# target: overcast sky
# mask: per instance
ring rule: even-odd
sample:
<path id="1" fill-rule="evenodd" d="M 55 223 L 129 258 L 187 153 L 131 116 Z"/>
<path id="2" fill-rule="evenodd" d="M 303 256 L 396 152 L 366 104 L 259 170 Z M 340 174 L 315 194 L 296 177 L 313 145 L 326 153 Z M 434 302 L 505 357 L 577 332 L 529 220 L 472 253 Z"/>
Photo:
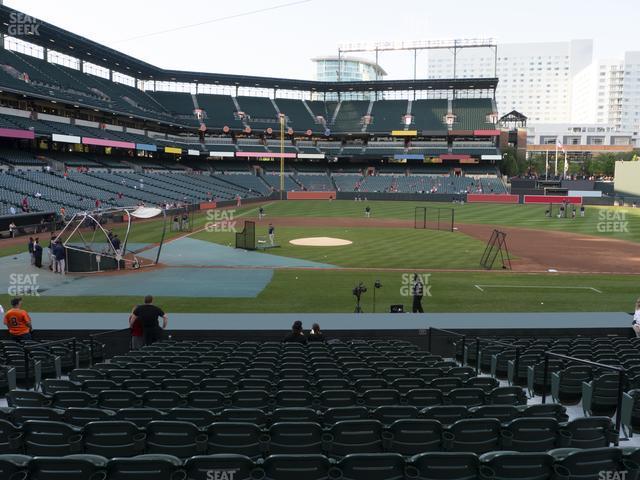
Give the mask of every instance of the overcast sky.
<path id="1" fill-rule="evenodd" d="M 417 0 L 384 1 L 380 0 L 245 0 L 241 2 L 214 0 L 111 0 L 107 2 L 84 0 L 4 0 L 6 5 L 161 67 L 210 72 L 297 78 L 312 78 L 314 73 L 311 57 L 336 54 L 339 43 L 360 42 L 494 37 L 500 42 L 562 41 L 587 38 L 594 40 L 596 58 L 622 58 L 626 50 L 640 50 L 640 8 L 638 0 L 612 0 L 608 3 L 592 0 L 541 0 L 524 2 L 499 0 L 480 2 L 476 0 L 439 1 Z M 393 53 L 380 55 L 380 65 L 389 72 L 389 78 L 408 78 L 412 76 L 413 55 L 409 53 Z M 419 75 L 424 72 L 424 58 L 418 57 Z"/>

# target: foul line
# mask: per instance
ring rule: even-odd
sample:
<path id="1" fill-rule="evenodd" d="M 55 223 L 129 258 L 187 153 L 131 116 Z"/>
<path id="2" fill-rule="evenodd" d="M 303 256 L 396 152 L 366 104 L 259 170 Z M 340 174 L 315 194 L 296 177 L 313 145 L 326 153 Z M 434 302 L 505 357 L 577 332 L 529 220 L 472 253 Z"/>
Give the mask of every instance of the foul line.
<path id="1" fill-rule="evenodd" d="M 474 287 L 483 292 L 485 291 L 484 288 L 527 288 L 534 289 L 532 288 L 551 289 L 577 289 L 590 290 L 600 294 L 604 293 L 602 291 L 593 287 L 583 286 L 552 286 L 530 285 L 492 285 L 474 284 Z"/>

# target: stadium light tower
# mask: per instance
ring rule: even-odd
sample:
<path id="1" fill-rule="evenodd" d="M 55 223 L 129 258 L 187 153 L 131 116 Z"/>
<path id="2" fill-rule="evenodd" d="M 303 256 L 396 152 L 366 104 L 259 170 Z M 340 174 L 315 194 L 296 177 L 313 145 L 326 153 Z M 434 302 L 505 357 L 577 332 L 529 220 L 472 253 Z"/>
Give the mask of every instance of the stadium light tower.
<path id="1" fill-rule="evenodd" d="M 457 60 L 458 50 L 470 48 L 489 48 L 493 50 L 494 54 L 494 77 L 497 77 L 497 52 L 498 46 L 495 38 L 475 38 L 472 39 L 434 40 L 412 41 L 386 41 L 370 43 L 352 43 L 339 45 L 338 50 L 338 72 L 341 70 L 342 55 L 346 53 L 369 52 L 374 52 L 376 66 L 378 63 L 378 57 L 380 52 L 389 51 L 413 51 L 413 75 L 415 81 L 417 78 L 417 54 L 418 50 L 428 50 L 443 49 L 453 51 L 453 77 L 455 80 L 457 73 Z M 339 76 L 338 81 L 342 81 Z"/>

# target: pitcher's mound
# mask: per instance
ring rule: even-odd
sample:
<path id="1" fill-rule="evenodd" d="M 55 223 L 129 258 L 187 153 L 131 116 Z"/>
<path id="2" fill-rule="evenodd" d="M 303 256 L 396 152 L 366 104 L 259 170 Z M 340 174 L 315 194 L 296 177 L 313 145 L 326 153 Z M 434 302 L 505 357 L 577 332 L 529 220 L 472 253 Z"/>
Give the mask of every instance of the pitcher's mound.
<path id="1" fill-rule="evenodd" d="M 348 240 L 336 238 L 326 237 L 310 237 L 306 238 L 293 239 L 289 243 L 294 245 L 303 246 L 319 246 L 323 247 L 332 246 L 343 246 L 352 244 L 353 242 Z"/>

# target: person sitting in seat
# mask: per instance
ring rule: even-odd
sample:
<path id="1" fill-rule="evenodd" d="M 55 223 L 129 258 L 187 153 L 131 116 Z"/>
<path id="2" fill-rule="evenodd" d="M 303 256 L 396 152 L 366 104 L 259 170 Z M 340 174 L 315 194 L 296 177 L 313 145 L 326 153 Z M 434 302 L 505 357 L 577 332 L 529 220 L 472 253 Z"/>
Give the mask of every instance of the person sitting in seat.
<path id="1" fill-rule="evenodd" d="M 303 329 L 302 322 L 298 320 L 293 323 L 291 331 L 283 340 L 284 343 L 300 343 L 305 344 L 307 343 L 307 339 L 303 333 Z"/>
<path id="2" fill-rule="evenodd" d="M 309 333 L 308 341 L 311 342 L 324 342 L 325 340 L 324 334 L 321 332 L 320 327 L 318 323 L 314 323 Z"/>

